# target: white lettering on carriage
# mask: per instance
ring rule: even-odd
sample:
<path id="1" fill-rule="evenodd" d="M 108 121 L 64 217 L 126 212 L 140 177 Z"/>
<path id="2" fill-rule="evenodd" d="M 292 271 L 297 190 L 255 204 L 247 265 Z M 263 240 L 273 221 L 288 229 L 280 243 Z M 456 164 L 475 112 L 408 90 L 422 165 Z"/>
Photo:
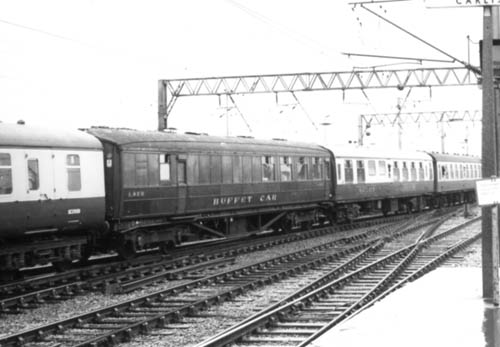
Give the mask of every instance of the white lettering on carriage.
<path id="1" fill-rule="evenodd" d="M 237 205 L 248 204 L 252 203 L 253 199 L 254 198 L 250 195 L 245 195 L 241 196 L 237 196 L 221 197 L 213 198 L 212 202 L 213 206 L 220 206 Z"/>
<path id="2" fill-rule="evenodd" d="M 130 198 L 140 197 L 144 197 L 145 196 L 145 192 L 143 191 L 129 191 L 127 195 Z"/>
<path id="3" fill-rule="evenodd" d="M 68 211 L 68 215 L 79 214 L 81 213 L 81 210 L 79 209 L 69 209 Z"/>
<path id="4" fill-rule="evenodd" d="M 276 201 L 277 199 L 277 194 L 264 194 L 266 195 L 261 195 L 259 199 L 260 202 L 267 202 Z"/>
<path id="5" fill-rule="evenodd" d="M 277 201 L 277 194 L 262 194 L 255 198 L 254 200 L 253 196 L 249 195 L 238 196 L 220 197 L 213 198 L 212 203 L 213 206 L 224 206 L 237 205 L 250 204 L 253 202 L 264 203 L 269 202 L 273 202 Z"/>

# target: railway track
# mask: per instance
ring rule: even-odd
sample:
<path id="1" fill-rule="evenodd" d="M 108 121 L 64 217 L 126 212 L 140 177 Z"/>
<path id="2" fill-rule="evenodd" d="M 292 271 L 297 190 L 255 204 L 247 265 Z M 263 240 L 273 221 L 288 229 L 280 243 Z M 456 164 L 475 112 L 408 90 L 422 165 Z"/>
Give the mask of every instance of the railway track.
<path id="1" fill-rule="evenodd" d="M 149 332 L 154 327 L 166 327 L 178 321 L 185 315 L 194 314 L 210 306 L 235 297 L 250 290 L 328 263 L 327 268 L 335 267 L 346 271 L 351 268 L 354 261 L 363 253 L 368 254 L 367 250 L 378 249 L 385 239 L 396 230 L 398 235 L 403 235 L 422 226 L 426 222 L 422 221 L 417 225 L 409 227 L 407 222 L 398 228 L 385 226 L 376 229 L 362 237 L 358 235 L 347 239 L 338 240 L 305 250 L 198 279 L 181 285 L 111 306 L 8 336 L 0 340 L 1 346 L 16 346 L 27 343 L 31 346 L 105 346 L 129 340 L 137 334 Z M 348 265 L 338 266 L 338 262 L 351 261 Z"/>
<path id="2" fill-rule="evenodd" d="M 479 232 L 470 237 L 466 227 L 479 220 L 478 218 L 431 237 L 432 231 L 426 231 L 414 244 L 401 248 L 373 261 L 368 256 L 363 262 L 364 266 L 316 289 L 305 288 L 298 293 L 264 310 L 218 335 L 203 342 L 195 347 L 224 346 L 228 345 L 249 347 L 266 345 L 281 346 L 305 346 L 348 317 L 355 315 L 408 282 L 417 279 L 481 237 Z M 388 252 L 378 252 L 383 255 Z"/>
<path id="3" fill-rule="evenodd" d="M 193 272 L 229 264 L 235 255 L 252 252 L 258 250 L 296 241 L 333 233 L 339 233 L 339 238 L 346 237 L 341 231 L 345 231 L 381 223 L 393 223 L 402 220 L 404 215 L 381 220 L 372 219 L 354 224 L 319 228 L 304 232 L 297 232 L 284 235 L 250 238 L 246 238 L 245 242 L 239 240 L 214 241 L 210 243 L 185 247 L 181 247 L 172 254 L 172 259 L 157 255 L 149 255 L 140 259 L 135 259 L 127 261 L 113 261 L 109 263 L 93 265 L 61 273 L 46 274 L 20 281 L 0 285 L 0 313 L 19 313 L 27 309 L 32 309 L 47 303 L 68 299 L 89 291 L 100 291 L 106 293 L 122 293 L 131 291 L 159 281 L 182 278 Z M 353 240 L 363 237 L 363 232 L 359 231 L 359 235 L 355 233 L 346 239 Z"/>

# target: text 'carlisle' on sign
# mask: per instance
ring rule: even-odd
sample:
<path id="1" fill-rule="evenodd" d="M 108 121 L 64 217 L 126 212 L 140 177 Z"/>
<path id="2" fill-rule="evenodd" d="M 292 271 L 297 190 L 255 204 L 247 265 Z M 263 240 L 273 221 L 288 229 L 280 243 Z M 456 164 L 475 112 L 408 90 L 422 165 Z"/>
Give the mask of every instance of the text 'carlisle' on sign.
<path id="1" fill-rule="evenodd" d="M 490 6 L 500 6 L 500 0 L 426 0 L 425 3 L 427 8 L 433 8 L 454 7 L 467 7 Z"/>

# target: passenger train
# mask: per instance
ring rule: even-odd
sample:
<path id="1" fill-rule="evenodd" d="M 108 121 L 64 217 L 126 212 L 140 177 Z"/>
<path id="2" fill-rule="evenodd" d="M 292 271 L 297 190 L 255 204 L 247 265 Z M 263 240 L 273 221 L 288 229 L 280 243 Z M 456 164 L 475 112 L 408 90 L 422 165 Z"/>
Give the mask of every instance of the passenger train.
<path id="1" fill-rule="evenodd" d="M 86 259 L 95 252 L 115 250 L 125 257 L 133 256 L 140 250 L 158 246 L 164 253 L 183 242 L 268 230 L 285 231 L 297 226 L 351 220 L 361 214 L 379 212 L 384 214 L 417 211 L 427 208 L 474 201 L 474 181 L 481 176 L 480 158 L 419 152 L 382 152 L 363 149 L 330 149 L 318 145 L 276 140 L 260 140 L 244 137 L 217 137 L 190 133 L 180 134 L 165 132 L 96 127 L 79 131 L 63 131 L 0 123 L 0 273 L 12 273 L 23 267 L 51 262 L 57 266 L 62 267 L 76 260 Z"/>

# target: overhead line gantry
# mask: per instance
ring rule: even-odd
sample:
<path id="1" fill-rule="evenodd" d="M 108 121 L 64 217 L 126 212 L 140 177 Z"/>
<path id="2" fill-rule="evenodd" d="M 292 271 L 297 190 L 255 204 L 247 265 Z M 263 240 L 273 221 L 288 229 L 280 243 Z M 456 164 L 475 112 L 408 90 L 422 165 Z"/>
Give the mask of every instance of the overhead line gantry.
<path id="1" fill-rule="evenodd" d="M 407 87 L 462 86 L 478 84 L 478 73 L 465 67 L 439 67 L 437 68 L 429 68 L 390 70 L 367 69 L 339 72 L 328 72 L 255 75 L 219 77 L 176 79 L 167 79 L 159 80 L 158 112 L 158 129 L 163 130 L 167 128 L 168 118 L 178 98 L 186 96 L 214 96 L 243 94 L 296 92 L 338 90 L 344 91 L 354 89 L 362 90 L 376 88 L 397 88 L 401 90 Z"/>

